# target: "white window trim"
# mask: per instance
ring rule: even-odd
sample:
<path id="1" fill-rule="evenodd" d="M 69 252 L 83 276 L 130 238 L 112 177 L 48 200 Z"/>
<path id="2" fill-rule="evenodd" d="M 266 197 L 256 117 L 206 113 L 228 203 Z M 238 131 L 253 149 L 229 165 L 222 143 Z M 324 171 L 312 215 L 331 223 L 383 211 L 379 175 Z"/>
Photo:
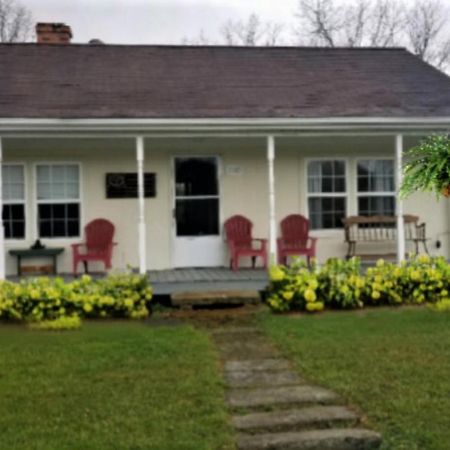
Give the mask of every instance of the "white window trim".
<path id="1" fill-rule="evenodd" d="M 7 245 L 12 244 L 20 244 L 27 240 L 28 236 L 28 222 L 29 218 L 27 212 L 27 208 L 28 204 L 27 200 L 28 196 L 28 186 L 27 167 L 25 162 L 19 161 L 7 161 L 2 163 L 2 167 L 9 166 L 21 166 L 23 170 L 24 184 L 24 200 L 5 200 L 3 197 L 3 205 L 23 204 L 24 208 L 24 216 L 25 224 L 24 237 L 22 238 L 5 238 L 5 242 Z"/>
<path id="2" fill-rule="evenodd" d="M 395 172 L 395 158 L 389 157 L 377 156 L 375 157 L 359 157 L 355 158 L 354 164 L 355 168 L 355 178 L 356 182 L 355 186 L 356 194 L 356 200 L 355 211 L 359 216 L 359 201 L 358 201 L 360 197 L 394 197 L 394 211 L 395 209 L 395 203 L 397 200 L 397 192 Z M 358 163 L 361 161 L 392 161 L 394 170 L 393 176 L 394 178 L 394 191 L 371 191 L 363 192 L 358 190 Z"/>
<path id="3" fill-rule="evenodd" d="M 82 163 L 79 161 L 56 160 L 48 161 L 34 161 L 33 168 L 33 177 L 34 199 L 33 205 L 34 227 L 34 235 L 36 239 L 44 240 L 48 240 L 54 243 L 60 242 L 63 244 L 78 241 L 82 238 L 84 230 L 84 211 L 83 207 L 84 203 L 83 198 L 83 178 Z M 74 165 L 78 166 L 79 174 L 79 191 L 78 199 L 57 200 L 38 200 L 37 175 L 37 167 L 43 165 Z M 38 204 L 52 204 L 59 203 L 63 204 L 72 202 L 75 203 L 79 203 L 80 207 L 79 206 L 80 218 L 79 233 L 77 236 L 63 237 L 39 237 L 38 214 Z"/>
<path id="4" fill-rule="evenodd" d="M 346 198 L 346 215 L 348 215 L 349 208 L 350 194 L 349 188 L 350 184 L 350 167 L 351 158 L 345 157 L 337 157 L 330 155 L 331 156 L 309 157 L 304 159 L 304 191 L 306 194 L 306 201 L 305 205 L 307 217 L 310 218 L 309 203 L 309 198 L 313 197 L 328 198 Z M 317 193 L 310 193 L 308 187 L 308 169 L 309 163 L 315 161 L 342 161 L 345 165 L 345 182 L 346 188 L 345 192 L 333 193 L 325 193 L 321 192 Z M 312 233 L 320 237 L 325 237 L 329 236 L 332 237 L 342 234 L 342 228 L 321 228 L 319 229 L 311 229 Z"/>

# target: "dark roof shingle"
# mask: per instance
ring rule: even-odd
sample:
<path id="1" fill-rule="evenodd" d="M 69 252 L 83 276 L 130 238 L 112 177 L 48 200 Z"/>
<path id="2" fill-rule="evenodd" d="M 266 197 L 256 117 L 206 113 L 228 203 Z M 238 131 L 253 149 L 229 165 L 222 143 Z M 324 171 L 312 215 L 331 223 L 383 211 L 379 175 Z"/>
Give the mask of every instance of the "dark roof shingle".
<path id="1" fill-rule="evenodd" d="M 450 116 L 450 78 L 402 49 L 346 49 L 279 47 L 268 48 L 233 47 L 147 46 L 0 44 L 0 117 L 7 118 L 209 118 L 368 117 L 437 117 Z"/>

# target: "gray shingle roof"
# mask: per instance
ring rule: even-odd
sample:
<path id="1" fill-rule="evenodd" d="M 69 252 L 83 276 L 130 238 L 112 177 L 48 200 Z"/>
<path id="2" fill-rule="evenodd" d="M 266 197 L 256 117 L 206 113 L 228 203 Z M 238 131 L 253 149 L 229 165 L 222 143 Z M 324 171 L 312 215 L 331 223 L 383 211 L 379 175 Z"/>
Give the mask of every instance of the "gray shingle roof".
<path id="1" fill-rule="evenodd" d="M 344 49 L 283 47 L 278 48 L 158 46 L 0 44 L 0 118 L 204 118 L 379 117 L 437 117 L 450 116 L 450 78 L 423 62 L 403 49 Z"/>

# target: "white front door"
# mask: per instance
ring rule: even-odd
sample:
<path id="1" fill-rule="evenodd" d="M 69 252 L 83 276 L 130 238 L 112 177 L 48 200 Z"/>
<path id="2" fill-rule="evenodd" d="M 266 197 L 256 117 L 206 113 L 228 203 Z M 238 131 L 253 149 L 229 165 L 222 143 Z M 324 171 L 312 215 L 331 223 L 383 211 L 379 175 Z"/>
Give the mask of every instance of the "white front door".
<path id="1" fill-rule="evenodd" d="M 173 248 L 174 260 L 174 267 L 215 267 L 224 265 L 224 244 L 221 236 L 220 213 L 219 176 L 218 157 L 175 157 L 173 170 L 174 176 L 174 215 L 174 244 Z"/>

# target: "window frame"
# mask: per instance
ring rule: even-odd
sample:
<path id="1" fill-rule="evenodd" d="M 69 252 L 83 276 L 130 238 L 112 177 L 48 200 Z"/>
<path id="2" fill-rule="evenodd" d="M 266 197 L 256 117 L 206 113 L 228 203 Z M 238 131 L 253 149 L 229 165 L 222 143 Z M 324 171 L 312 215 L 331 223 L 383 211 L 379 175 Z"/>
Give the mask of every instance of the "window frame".
<path id="1" fill-rule="evenodd" d="M 306 194 L 306 199 L 305 206 L 307 217 L 310 218 L 309 202 L 309 198 L 313 197 L 318 198 L 345 198 L 346 200 L 345 204 L 346 216 L 348 215 L 350 208 L 349 201 L 350 203 L 350 188 L 351 184 L 350 173 L 351 163 L 350 165 L 351 158 L 347 157 L 323 156 L 318 157 L 310 157 L 304 158 L 304 190 Z M 331 161 L 337 161 L 344 162 L 345 172 L 345 192 L 330 192 L 326 193 L 322 192 L 310 193 L 308 186 L 308 167 L 310 163 L 316 161 L 322 162 Z M 314 229 L 310 228 L 313 233 L 323 233 L 325 234 L 329 233 L 333 234 L 342 233 L 342 228 L 320 228 Z"/>
<path id="2" fill-rule="evenodd" d="M 355 157 L 354 167 L 355 173 L 355 210 L 357 215 L 360 215 L 359 210 L 359 197 L 394 197 L 394 218 L 397 210 L 397 187 L 396 166 L 395 168 L 396 162 L 394 157 L 382 156 L 368 156 L 366 157 Z M 382 160 L 392 161 L 393 165 L 393 171 L 394 191 L 370 191 L 360 192 L 358 188 L 358 163 L 361 161 L 384 161 Z"/>
<path id="3" fill-rule="evenodd" d="M 33 176 L 34 198 L 33 210 L 34 218 L 34 234 L 36 239 L 56 241 L 67 241 L 71 242 L 82 238 L 84 230 L 84 211 L 83 207 L 84 203 L 83 198 L 83 178 L 82 165 L 81 161 L 53 160 L 51 161 L 36 161 L 33 165 Z M 68 199 L 62 200 L 58 199 L 42 200 L 38 200 L 38 166 L 44 166 L 47 165 L 53 166 L 54 165 L 76 165 L 78 168 L 79 180 L 79 190 L 77 199 Z M 77 236 L 42 237 L 40 237 L 39 230 L 39 215 L 38 210 L 40 204 L 66 204 L 69 203 L 79 203 L 79 232 Z"/>
<path id="4" fill-rule="evenodd" d="M 20 201 L 18 200 L 11 201 L 9 200 L 5 200 L 4 196 L 3 187 L 2 190 L 3 193 L 2 198 L 2 209 L 4 205 L 12 205 L 19 204 L 23 205 L 24 209 L 24 219 L 25 223 L 24 236 L 23 238 L 7 238 L 5 234 L 5 243 L 22 243 L 28 239 L 28 201 L 27 203 L 28 195 L 28 187 L 27 166 L 25 162 L 21 161 L 4 161 L 1 165 L 1 169 L 5 166 L 18 166 L 22 167 L 23 171 L 24 183 L 24 199 Z M 3 219 L 2 221 L 2 226 L 4 226 Z M 2 181 L 3 183 L 3 176 Z"/>

